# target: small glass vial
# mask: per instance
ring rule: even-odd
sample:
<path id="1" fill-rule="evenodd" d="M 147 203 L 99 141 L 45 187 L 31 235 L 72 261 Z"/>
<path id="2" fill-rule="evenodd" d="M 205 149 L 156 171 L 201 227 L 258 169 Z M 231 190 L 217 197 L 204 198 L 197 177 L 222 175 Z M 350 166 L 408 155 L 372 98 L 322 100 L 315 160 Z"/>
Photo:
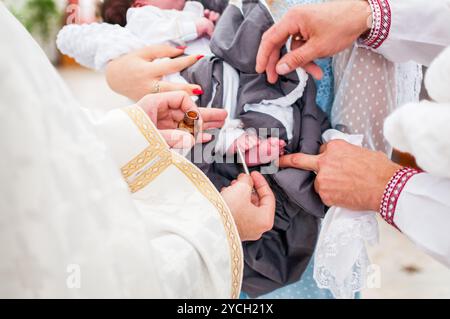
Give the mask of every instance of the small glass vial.
<path id="1" fill-rule="evenodd" d="M 183 121 L 182 121 L 178 124 L 178 128 L 182 130 L 184 130 L 188 132 L 195 137 L 197 132 L 197 127 L 199 119 L 199 113 L 196 111 L 192 110 L 187 112 L 186 111 Z"/>

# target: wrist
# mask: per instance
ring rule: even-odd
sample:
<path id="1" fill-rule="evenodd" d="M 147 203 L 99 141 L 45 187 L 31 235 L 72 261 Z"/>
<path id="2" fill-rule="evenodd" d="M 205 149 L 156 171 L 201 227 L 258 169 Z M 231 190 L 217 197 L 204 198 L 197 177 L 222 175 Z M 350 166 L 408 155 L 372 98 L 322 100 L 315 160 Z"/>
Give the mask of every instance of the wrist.
<path id="1" fill-rule="evenodd" d="M 372 18 L 373 16 L 371 8 L 369 1 L 365 0 L 361 0 L 363 1 L 357 1 L 357 4 L 353 2 L 352 4 L 354 12 L 353 13 L 356 18 L 357 16 L 358 26 L 358 36 L 362 38 L 365 34 L 369 34 L 372 27 Z"/>
<path id="2" fill-rule="evenodd" d="M 395 172 L 392 176 L 387 184 L 380 204 L 379 211 L 382 218 L 388 223 L 398 229 L 394 221 L 397 204 L 399 198 L 405 186 L 412 177 L 417 174 L 421 173 L 421 171 L 407 167 L 402 167 Z"/>
<path id="3" fill-rule="evenodd" d="M 390 30 L 391 24 L 391 11 L 389 3 L 389 0 L 363 0 L 369 6 L 370 16 L 367 25 L 369 28 L 366 32 L 362 34 L 359 41 L 361 45 L 374 49 L 378 49 L 384 42 L 388 38 Z"/>
<path id="4" fill-rule="evenodd" d="M 386 159 L 388 161 L 377 170 L 377 178 L 374 183 L 376 184 L 372 193 L 372 197 L 370 203 L 370 210 L 375 211 L 379 211 L 381 201 L 382 201 L 386 188 L 393 175 L 403 167 L 399 165 Z"/>

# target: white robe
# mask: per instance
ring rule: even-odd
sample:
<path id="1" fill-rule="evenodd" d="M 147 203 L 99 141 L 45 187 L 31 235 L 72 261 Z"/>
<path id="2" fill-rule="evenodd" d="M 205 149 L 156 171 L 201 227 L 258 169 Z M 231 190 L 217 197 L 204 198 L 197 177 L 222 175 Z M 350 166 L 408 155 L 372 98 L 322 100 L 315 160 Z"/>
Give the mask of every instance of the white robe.
<path id="1" fill-rule="evenodd" d="M 408 152 L 414 155 L 419 166 L 428 173 L 415 176 L 407 183 L 398 200 L 394 221 L 401 231 L 413 240 L 417 245 L 440 261 L 450 266 L 450 120 L 450 97 L 449 93 L 450 85 L 450 48 L 448 48 L 432 63 L 426 76 L 427 89 L 434 102 L 425 101 L 404 105 L 387 118 L 384 127 L 385 136 L 394 147 L 404 152 Z"/>
<path id="2" fill-rule="evenodd" d="M 0 188 L 0 298 L 102 298 L 106 297 L 119 298 L 235 298 L 239 296 L 242 277 L 243 260 L 240 240 L 230 212 L 220 195 L 202 172 L 185 159 L 171 152 L 149 119 L 139 107 L 113 111 L 92 123 L 91 116 L 81 109 L 43 53 L 25 30 L 0 3 L 0 146 L 1 151 Z"/>
<path id="3" fill-rule="evenodd" d="M 383 44 L 375 51 L 385 56 L 388 59 L 394 62 L 402 62 L 413 61 L 428 66 L 434 58 L 450 44 L 450 0 L 389 0 L 391 10 L 392 20 L 389 35 Z"/>

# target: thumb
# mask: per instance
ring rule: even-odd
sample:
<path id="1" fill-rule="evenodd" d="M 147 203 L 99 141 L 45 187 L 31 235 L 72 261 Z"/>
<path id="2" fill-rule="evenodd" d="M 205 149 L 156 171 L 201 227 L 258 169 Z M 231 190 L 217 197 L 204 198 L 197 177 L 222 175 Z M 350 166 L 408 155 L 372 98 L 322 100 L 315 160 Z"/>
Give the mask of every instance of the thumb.
<path id="1" fill-rule="evenodd" d="M 314 44 L 311 39 L 305 43 L 305 44 L 283 56 L 277 64 L 276 70 L 279 75 L 285 75 L 291 72 L 300 67 L 304 67 L 310 63 L 317 58 L 318 58 Z"/>

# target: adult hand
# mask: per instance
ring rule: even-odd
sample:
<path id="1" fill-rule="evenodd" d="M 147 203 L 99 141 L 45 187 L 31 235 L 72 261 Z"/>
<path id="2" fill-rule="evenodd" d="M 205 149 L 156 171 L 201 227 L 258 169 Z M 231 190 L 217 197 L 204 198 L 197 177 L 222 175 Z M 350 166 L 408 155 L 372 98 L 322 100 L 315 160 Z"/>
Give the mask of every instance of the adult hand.
<path id="1" fill-rule="evenodd" d="M 198 95 L 204 93 L 199 85 L 176 83 L 172 83 L 160 81 L 163 76 L 174 73 L 179 72 L 196 63 L 202 56 L 186 56 L 180 57 L 184 52 L 184 47 L 175 48 L 167 45 L 153 45 L 125 55 L 109 62 L 106 68 L 106 78 L 109 85 L 114 91 L 131 99 L 136 101 L 148 94 L 161 92 L 176 91 L 184 91 L 190 95 Z M 157 59 L 168 57 L 172 59 L 153 61 Z"/>
<path id="2" fill-rule="evenodd" d="M 205 130 L 222 127 L 227 116 L 227 112 L 223 109 L 209 108 L 198 108 L 187 93 L 182 91 L 175 91 L 163 93 L 147 95 L 137 103 L 147 114 L 160 131 L 170 147 L 182 149 L 189 148 L 193 146 L 195 142 L 208 143 L 212 138 L 211 134 L 201 133 Z M 200 132 L 196 142 L 191 134 L 177 129 L 179 122 L 183 120 L 186 111 L 196 110 L 200 114 L 199 125 Z"/>
<path id="3" fill-rule="evenodd" d="M 266 72 L 269 83 L 275 83 L 280 75 L 284 75 L 291 72 L 297 68 L 302 67 L 316 78 L 320 79 L 322 75 L 320 68 L 311 61 L 316 59 L 334 55 L 348 47 L 359 37 L 369 29 L 371 14 L 370 7 L 367 1 L 335 1 L 321 4 L 301 5 L 293 8 L 277 23 L 264 34 L 257 57 L 256 72 L 261 73 Z M 292 35 L 292 51 L 280 59 L 280 50 Z"/>
<path id="4" fill-rule="evenodd" d="M 233 181 L 231 186 L 223 189 L 221 193 L 225 201 L 230 209 L 238 229 L 242 241 L 254 241 L 260 239 L 263 234 L 273 228 L 275 213 L 275 197 L 264 177 L 259 172 L 252 172 L 251 176 L 242 173 L 237 180 Z M 254 188 L 256 193 L 251 193 Z"/>
<path id="5" fill-rule="evenodd" d="M 336 206 L 343 207 L 355 210 L 365 210 L 378 211 L 380 206 L 385 187 L 396 171 L 402 167 L 390 161 L 383 152 L 376 152 L 352 145 L 342 140 L 335 140 L 323 145 L 319 155 L 295 154 L 287 155 L 280 158 L 279 163 L 279 167 L 289 167 L 312 171 L 316 172 L 315 188 L 324 203 L 328 206 Z"/>

